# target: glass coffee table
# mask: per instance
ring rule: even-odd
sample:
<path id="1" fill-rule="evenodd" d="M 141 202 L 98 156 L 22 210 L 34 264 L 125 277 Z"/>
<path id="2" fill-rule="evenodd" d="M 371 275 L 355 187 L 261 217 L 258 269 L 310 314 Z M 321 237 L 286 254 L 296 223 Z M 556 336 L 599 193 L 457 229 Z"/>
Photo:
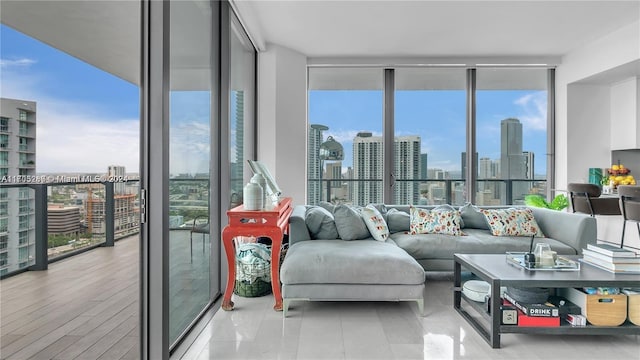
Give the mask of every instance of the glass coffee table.
<path id="1" fill-rule="evenodd" d="M 627 322 L 619 326 L 597 326 L 573 327 L 565 322 L 561 326 L 551 327 L 529 327 L 514 325 L 501 325 L 501 307 L 500 286 L 562 288 L 603 287 L 640 287 L 640 275 L 628 274 L 615 274 L 583 263 L 579 271 L 532 271 L 508 262 L 505 254 L 454 254 L 454 309 L 494 348 L 500 348 L 500 335 L 507 333 L 564 334 L 575 334 L 580 335 L 591 334 L 595 335 L 602 334 L 640 334 L 640 327 Z M 474 274 L 491 285 L 491 294 L 487 304 L 473 301 L 467 298 L 462 292 L 462 274 L 463 269 Z M 463 300 L 480 316 L 475 316 L 461 305 Z M 578 256 L 567 257 L 577 261 Z"/>

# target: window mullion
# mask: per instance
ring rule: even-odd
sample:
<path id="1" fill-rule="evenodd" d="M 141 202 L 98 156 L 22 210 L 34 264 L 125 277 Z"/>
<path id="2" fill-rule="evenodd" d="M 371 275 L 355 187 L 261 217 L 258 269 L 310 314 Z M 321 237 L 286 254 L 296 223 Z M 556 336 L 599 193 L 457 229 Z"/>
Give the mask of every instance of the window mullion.
<path id="1" fill-rule="evenodd" d="M 395 90 L 395 74 L 394 69 L 384 69 L 383 108 L 383 143 L 384 151 L 382 184 L 383 188 L 383 203 L 389 204 L 393 203 L 393 189 L 395 181 L 395 176 L 394 172 L 395 166 L 393 159 L 394 149 L 394 136 Z"/>

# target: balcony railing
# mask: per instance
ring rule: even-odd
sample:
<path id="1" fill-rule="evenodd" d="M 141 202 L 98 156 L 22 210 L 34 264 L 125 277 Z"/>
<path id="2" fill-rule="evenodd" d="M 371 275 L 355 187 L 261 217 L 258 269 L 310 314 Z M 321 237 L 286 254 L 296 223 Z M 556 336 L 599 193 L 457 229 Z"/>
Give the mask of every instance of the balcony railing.
<path id="1" fill-rule="evenodd" d="M 123 196 L 115 194 L 114 187 L 121 183 L 93 181 L 94 182 L 65 182 L 26 184 L 22 183 L 15 184 L 7 183 L 0 184 L 0 193 L 7 198 L 17 197 L 22 201 L 28 201 L 32 204 L 19 206 L 18 211 L 22 218 L 29 217 L 18 222 L 18 217 L 8 219 L 10 223 L 1 230 L 8 232 L 8 244 L 15 243 L 24 252 L 9 257 L 8 270 L 0 273 L 1 278 L 26 270 L 46 270 L 50 262 L 78 254 L 99 246 L 113 246 L 115 240 L 139 232 L 139 210 L 137 206 L 137 188 L 132 195 L 124 196 L 137 216 L 129 218 L 137 223 L 128 229 L 124 235 L 115 230 L 115 202 L 123 202 Z M 50 219 L 55 227 L 57 219 L 50 218 L 49 209 L 50 203 L 63 203 L 67 207 L 76 206 L 80 208 L 76 213 L 74 220 L 62 219 L 71 223 L 76 223 L 76 232 L 66 233 L 66 238 L 49 232 L 49 223 Z M 62 201 L 60 196 L 56 196 L 61 192 L 66 194 L 75 193 L 75 187 L 97 188 L 95 190 L 101 196 L 94 196 L 91 190 L 87 190 L 87 197 L 82 205 L 77 198 L 75 204 L 70 195 Z M 98 233 L 81 231 L 82 228 L 86 228 L 87 216 L 91 224 L 93 217 L 103 225 Z M 130 180 L 121 184 L 133 184 L 137 185 L 139 180 Z M 85 215 L 84 222 L 85 226 L 81 225 L 80 213 Z M 24 255 L 25 247 L 29 247 L 27 256 Z M 62 187 L 68 187 L 63 191 L 54 191 Z M 93 209 L 87 209 L 87 204 L 92 204 Z M 9 195 L 9 191 L 15 191 L 15 195 Z M 15 221 L 14 228 L 11 227 L 11 221 Z M 90 197 L 93 201 L 87 201 Z"/>
<path id="2" fill-rule="evenodd" d="M 461 205 L 468 201 L 464 179 L 420 179 L 406 180 L 396 179 L 394 185 L 394 192 L 393 197 L 395 203 L 434 205 L 444 204 Z M 369 203 L 383 203 L 383 197 L 382 179 L 310 179 L 308 189 L 310 196 L 310 202 L 319 201 L 325 201 L 333 203 L 345 203 L 363 206 Z M 546 194 L 546 179 L 480 179 L 476 181 L 477 189 L 475 196 L 475 203 L 479 205 L 519 205 L 524 204 L 524 196 L 528 194 Z"/>
<path id="3" fill-rule="evenodd" d="M 54 182 L 29 184 L 23 183 L 0 183 L 0 194 L 6 199 L 18 199 L 29 203 L 22 203 L 13 211 L 29 218 L 19 222 L 17 216 L 8 217 L 9 224 L 0 225 L 0 232 L 8 233 L 8 245 L 21 243 L 20 248 L 28 248 L 28 257 L 20 260 L 19 253 L 9 257 L 9 262 L 0 272 L 0 279 L 27 270 L 46 270 L 49 263 L 65 258 L 102 246 L 113 246 L 116 240 L 139 233 L 140 229 L 139 198 L 139 180 L 130 180 L 122 182 L 93 181 L 94 175 L 66 181 L 67 177 L 51 177 Z M 205 178 L 173 178 L 169 180 L 170 228 L 177 231 L 189 231 L 195 218 L 209 219 L 210 180 Z M 65 216 L 79 216 L 79 227 L 68 229 Z M 79 215 L 69 215 L 64 212 L 65 207 L 79 207 Z M 64 205 L 57 214 L 52 213 L 58 204 Z M 25 178 L 40 179 L 37 175 Z"/>

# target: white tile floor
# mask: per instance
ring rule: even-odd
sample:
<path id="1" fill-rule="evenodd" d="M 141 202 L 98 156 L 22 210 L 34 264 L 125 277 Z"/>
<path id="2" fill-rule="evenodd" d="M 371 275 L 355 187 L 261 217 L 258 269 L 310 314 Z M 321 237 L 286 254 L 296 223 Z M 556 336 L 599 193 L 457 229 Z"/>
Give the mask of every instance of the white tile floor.
<path id="1" fill-rule="evenodd" d="M 425 299 L 425 317 L 418 316 L 416 303 L 368 302 L 297 302 L 292 304 L 288 318 L 282 319 L 282 313 L 273 311 L 273 297 L 245 298 L 234 296 L 235 310 L 230 312 L 219 310 L 185 354 L 182 359 L 441 359 L 629 359 L 640 359 L 640 335 L 614 336 L 585 336 L 569 335 L 565 336 L 508 334 L 502 335 L 502 349 L 493 349 L 453 310 L 452 281 L 445 275 L 427 279 Z"/>

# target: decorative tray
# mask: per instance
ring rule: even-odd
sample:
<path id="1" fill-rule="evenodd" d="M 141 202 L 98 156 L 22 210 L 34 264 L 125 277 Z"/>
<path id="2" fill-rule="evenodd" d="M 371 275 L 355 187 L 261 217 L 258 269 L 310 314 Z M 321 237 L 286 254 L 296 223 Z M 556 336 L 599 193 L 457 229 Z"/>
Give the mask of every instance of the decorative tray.
<path id="1" fill-rule="evenodd" d="M 532 271 L 580 271 L 580 263 L 578 262 L 562 256 L 558 256 L 554 266 L 529 266 L 524 260 L 525 252 L 506 252 L 506 262 L 513 265 Z"/>

